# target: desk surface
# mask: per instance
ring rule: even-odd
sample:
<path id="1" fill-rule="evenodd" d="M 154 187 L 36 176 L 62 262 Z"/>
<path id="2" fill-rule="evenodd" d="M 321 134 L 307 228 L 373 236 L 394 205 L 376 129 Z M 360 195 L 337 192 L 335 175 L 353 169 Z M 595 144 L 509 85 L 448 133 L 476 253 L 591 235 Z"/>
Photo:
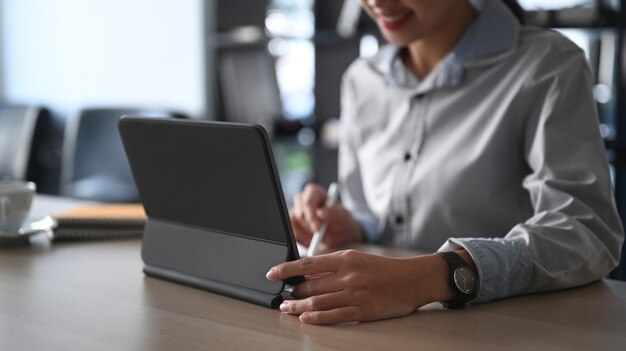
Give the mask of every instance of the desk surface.
<path id="1" fill-rule="evenodd" d="M 623 350 L 626 343 L 626 282 L 605 280 L 580 288 L 560 292 L 518 297 L 482 305 L 475 305 L 460 311 L 443 310 L 438 304 L 432 304 L 407 317 L 368 323 L 333 326 L 302 325 L 297 318 L 266 308 L 143 275 L 139 240 L 102 242 L 73 242 L 0 249 L 0 349 L 5 350 L 69 349 L 101 350 L 171 350 L 216 349 L 243 350 L 407 349 L 411 348 L 479 350 L 489 349 L 602 350 Z"/>

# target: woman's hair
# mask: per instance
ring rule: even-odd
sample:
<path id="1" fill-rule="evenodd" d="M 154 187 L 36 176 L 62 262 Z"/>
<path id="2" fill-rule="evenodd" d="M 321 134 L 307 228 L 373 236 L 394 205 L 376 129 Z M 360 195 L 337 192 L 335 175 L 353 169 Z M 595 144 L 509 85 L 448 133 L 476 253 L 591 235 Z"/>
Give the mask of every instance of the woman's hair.
<path id="1" fill-rule="evenodd" d="M 524 9 L 520 6 L 517 0 L 502 0 L 504 4 L 508 7 L 518 20 L 520 23 L 524 24 L 525 20 L 525 13 Z"/>

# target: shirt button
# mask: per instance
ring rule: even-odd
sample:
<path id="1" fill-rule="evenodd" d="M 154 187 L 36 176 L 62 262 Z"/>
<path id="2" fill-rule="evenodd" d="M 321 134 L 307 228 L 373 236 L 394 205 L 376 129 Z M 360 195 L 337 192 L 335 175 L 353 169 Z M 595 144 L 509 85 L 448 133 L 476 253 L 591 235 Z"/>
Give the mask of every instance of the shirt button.
<path id="1" fill-rule="evenodd" d="M 411 153 L 407 151 L 404 155 L 404 159 L 405 161 L 409 161 L 411 158 Z"/>
<path id="2" fill-rule="evenodd" d="M 397 215 L 395 219 L 395 223 L 399 225 L 400 225 L 404 223 L 404 219 L 402 215 Z"/>

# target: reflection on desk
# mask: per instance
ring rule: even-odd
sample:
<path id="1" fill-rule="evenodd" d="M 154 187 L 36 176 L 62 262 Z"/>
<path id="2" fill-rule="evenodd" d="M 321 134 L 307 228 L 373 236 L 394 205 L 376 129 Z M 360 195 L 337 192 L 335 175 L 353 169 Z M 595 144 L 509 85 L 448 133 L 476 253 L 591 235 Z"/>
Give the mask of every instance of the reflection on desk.
<path id="1" fill-rule="evenodd" d="M 406 317 L 376 322 L 325 327 L 301 324 L 297 318 L 269 309 L 182 285 L 143 276 L 139 240 L 124 241 L 55 243 L 51 246 L 31 246 L 0 250 L 0 339 L 3 350 L 71 349 L 100 350 L 120 349 L 169 350 L 213 350 L 222 349 L 237 350 L 416 349 L 440 349 L 480 350 L 489 349 L 601 350 L 623 350 L 626 343 L 626 282 L 604 280 L 580 288 L 559 292 L 518 297 L 470 307 L 463 310 L 445 310 L 438 304 L 431 304 Z M 410 252 L 379 249 L 378 253 L 406 255 Z"/>

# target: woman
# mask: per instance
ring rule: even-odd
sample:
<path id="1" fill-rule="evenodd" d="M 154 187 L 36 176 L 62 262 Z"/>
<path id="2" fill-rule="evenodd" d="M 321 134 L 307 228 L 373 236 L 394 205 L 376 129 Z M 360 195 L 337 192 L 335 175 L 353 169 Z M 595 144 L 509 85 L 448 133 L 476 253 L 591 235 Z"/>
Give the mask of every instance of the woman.
<path id="1" fill-rule="evenodd" d="M 342 133 L 339 167 L 342 204 L 322 209 L 326 194 L 320 186 L 310 185 L 297 197 L 291 220 L 298 240 L 306 245 L 322 221 L 329 224 L 324 242 L 331 248 L 359 240 L 440 253 L 404 259 L 381 257 L 353 251 L 343 251 L 282 264 L 268 271 L 268 279 L 277 280 L 304 274 L 310 278 L 296 288 L 297 300 L 287 301 L 280 307 L 283 312 L 299 315 L 302 322 L 320 324 L 381 319 L 409 314 L 428 302 L 441 301 L 456 309 L 468 302 L 485 302 L 514 295 L 573 287 L 601 278 L 617 264 L 624 233 L 614 203 L 605 154 L 599 132 L 590 72 L 582 51 L 558 33 L 522 26 L 516 2 L 505 0 L 362 0 L 363 7 L 375 20 L 389 43 L 374 58 L 355 60 L 344 76 L 342 91 Z"/>

